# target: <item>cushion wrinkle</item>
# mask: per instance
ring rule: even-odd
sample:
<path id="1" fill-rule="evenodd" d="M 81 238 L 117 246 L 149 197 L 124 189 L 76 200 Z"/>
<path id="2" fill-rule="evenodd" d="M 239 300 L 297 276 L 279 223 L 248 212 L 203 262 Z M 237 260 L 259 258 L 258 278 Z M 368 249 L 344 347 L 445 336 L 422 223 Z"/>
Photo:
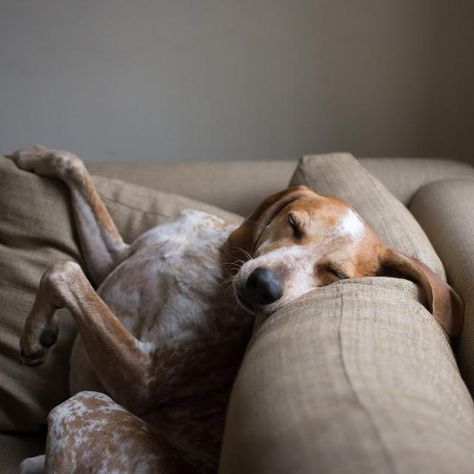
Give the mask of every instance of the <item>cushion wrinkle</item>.
<path id="1" fill-rule="evenodd" d="M 98 193 L 101 198 L 104 202 L 104 203 L 108 202 L 110 203 L 117 204 L 130 210 L 135 211 L 142 213 L 161 217 L 166 218 L 172 217 L 168 214 L 155 211 L 141 209 L 135 206 L 132 206 L 128 204 L 108 197 L 104 194 L 102 193 Z"/>

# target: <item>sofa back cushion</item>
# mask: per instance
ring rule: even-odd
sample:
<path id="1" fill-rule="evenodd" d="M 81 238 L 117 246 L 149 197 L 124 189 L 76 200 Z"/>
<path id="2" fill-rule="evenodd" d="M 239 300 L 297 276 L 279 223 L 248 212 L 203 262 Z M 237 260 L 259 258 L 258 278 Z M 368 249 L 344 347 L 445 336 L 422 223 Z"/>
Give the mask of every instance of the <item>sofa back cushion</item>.
<path id="1" fill-rule="evenodd" d="M 41 177 L 18 169 L 12 161 L 0 156 L 0 302 L 0 431 L 36 431 L 40 425 L 45 424 L 49 410 L 66 399 L 69 393 L 68 388 L 69 358 L 72 343 L 76 333 L 72 318 L 64 311 L 61 316 L 59 341 L 52 349 L 46 362 L 40 367 L 28 367 L 19 365 L 19 341 L 24 321 L 32 306 L 41 276 L 48 266 L 60 260 L 70 260 L 82 263 L 74 229 L 67 190 L 60 181 Z M 212 206 L 179 196 L 155 191 L 115 180 L 97 177 L 94 183 L 126 241 L 131 241 L 146 230 L 171 217 L 184 208 L 201 209 L 240 223 L 241 217 Z"/>

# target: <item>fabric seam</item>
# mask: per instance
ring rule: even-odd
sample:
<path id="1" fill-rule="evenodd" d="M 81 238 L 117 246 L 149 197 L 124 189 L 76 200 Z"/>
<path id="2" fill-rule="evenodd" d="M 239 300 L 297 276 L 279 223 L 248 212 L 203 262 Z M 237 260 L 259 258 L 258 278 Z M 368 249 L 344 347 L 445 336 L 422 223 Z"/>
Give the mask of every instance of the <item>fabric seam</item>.
<path id="1" fill-rule="evenodd" d="M 137 211 L 142 213 L 145 214 L 150 214 L 159 216 L 164 217 L 171 217 L 167 214 L 161 213 L 158 212 L 145 210 L 134 207 L 124 203 L 118 200 L 111 198 L 108 197 L 99 192 L 98 193 L 103 200 L 106 201 L 120 205 L 131 210 Z"/>
<path id="2" fill-rule="evenodd" d="M 307 186 L 312 187 L 307 175 L 306 171 L 302 165 L 300 168 L 302 175 Z"/>

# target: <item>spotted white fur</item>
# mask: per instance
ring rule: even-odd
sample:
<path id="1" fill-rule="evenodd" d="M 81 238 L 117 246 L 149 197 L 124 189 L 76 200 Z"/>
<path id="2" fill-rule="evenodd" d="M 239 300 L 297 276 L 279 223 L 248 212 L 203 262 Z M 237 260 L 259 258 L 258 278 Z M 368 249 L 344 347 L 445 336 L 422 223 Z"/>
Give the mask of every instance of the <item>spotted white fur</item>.
<path id="1" fill-rule="evenodd" d="M 356 212 L 351 209 L 348 209 L 338 224 L 336 230 L 336 232 L 342 235 L 350 235 L 354 239 L 359 239 L 363 237 L 365 229 L 365 225 L 360 217 Z"/>

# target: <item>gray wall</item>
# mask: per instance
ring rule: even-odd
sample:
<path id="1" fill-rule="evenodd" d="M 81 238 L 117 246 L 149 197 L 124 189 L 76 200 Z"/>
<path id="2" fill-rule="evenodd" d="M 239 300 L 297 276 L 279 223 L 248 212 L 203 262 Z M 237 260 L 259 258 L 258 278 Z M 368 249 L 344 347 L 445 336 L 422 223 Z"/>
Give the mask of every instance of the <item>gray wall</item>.
<path id="1" fill-rule="evenodd" d="M 474 156 L 474 2 L 470 0 L 441 1 L 435 0 L 126 0 L 0 0 L 0 151 L 7 151 L 27 144 L 38 143 L 73 150 L 87 160 L 201 160 L 294 158 L 306 153 L 346 150 L 360 156 L 402 155 L 449 156 L 469 160 Z"/>

